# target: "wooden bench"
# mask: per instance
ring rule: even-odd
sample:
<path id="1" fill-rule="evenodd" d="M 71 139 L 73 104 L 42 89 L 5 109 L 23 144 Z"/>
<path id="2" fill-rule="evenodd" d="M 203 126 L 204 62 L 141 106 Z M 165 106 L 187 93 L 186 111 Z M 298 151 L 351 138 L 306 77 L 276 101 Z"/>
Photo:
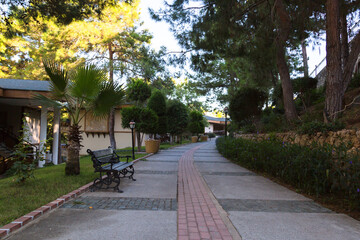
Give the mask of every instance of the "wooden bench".
<path id="1" fill-rule="evenodd" d="M 132 156 L 121 156 L 117 155 L 115 151 L 111 148 L 107 148 L 109 149 L 105 149 L 93 151 L 88 148 L 87 152 L 91 157 L 95 171 L 95 172 L 99 172 L 100 176 L 93 181 L 93 185 L 90 190 L 93 191 L 96 189 L 106 189 L 111 188 L 111 184 L 116 184 L 112 187 L 119 192 L 124 192 L 119 189 L 120 179 L 126 177 L 135 181 L 137 180 L 133 178 L 135 172 L 132 161 L 129 162 L 129 158 Z M 126 158 L 126 162 L 121 162 L 121 158 Z"/>

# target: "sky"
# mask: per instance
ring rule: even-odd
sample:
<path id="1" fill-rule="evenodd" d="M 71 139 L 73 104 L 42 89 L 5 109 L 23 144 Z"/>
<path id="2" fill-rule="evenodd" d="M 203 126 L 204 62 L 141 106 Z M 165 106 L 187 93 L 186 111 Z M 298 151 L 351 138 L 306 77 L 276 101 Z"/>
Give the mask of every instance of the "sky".
<path id="1" fill-rule="evenodd" d="M 149 7 L 155 10 L 158 10 L 164 6 L 164 0 L 141 0 L 140 6 L 141 12 L 140 18 L 142 22 L 144 22 L 143 28 L 149 29 L 153 36 L 152 43 L 152 47 L 159 51 L 161 46 L 166 46 L 168 50 L 173 51 L 177 51 L 181 50 L 181 49 L 169 28 L 169 24 L 162 22 L 157 22 L 151 19 L 148 9 Z"/>

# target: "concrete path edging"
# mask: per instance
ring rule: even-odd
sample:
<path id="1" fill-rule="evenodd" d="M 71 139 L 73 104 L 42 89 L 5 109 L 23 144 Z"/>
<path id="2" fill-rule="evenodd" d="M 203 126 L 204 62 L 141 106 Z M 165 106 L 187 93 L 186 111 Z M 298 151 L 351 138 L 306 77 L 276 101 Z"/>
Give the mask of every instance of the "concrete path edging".
<path id="1" fill-rule="evenodd" d="M 12 233 L 21 228 L 27 224 L 40 217 L 47 213 L 49 213 L 53 210 L 59 207 L 65 203 L 75 198 L 88 191 L 93 184 L 93 182 L 91 182 L 67 194 L 62 196 L 51 202 L 47 204 L 42 206 L 35 210 L 15 220 L 10 223 L 0 227 L 0 239 L 3 239 L 7 237 Z M 150 154 L 134 160 L 134 164 L 141 160 L 153 155 L 151 152 Z"/>

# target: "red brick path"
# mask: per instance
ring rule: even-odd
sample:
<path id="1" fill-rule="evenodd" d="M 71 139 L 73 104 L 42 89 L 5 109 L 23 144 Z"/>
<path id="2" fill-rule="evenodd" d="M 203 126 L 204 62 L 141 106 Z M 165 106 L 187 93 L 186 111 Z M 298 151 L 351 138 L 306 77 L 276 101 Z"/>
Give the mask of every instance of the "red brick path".
<path id="1" fill-rule="evenodd" d="M 193 239 L 232 239 L 231 235 L 223 221 L 205 186 L 200 174 L 193 164 L 193 153 L 201 146 L 199 146 L 190 150 L 183 154 L 179 161 L 178 176 L 178 240 Z"/>

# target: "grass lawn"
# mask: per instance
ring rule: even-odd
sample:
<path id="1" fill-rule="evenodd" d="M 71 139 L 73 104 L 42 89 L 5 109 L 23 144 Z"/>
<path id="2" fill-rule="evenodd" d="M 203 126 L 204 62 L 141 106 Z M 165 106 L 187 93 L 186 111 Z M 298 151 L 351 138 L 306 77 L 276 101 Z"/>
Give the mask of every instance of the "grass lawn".
<path id="1" fill-rule="evenodd" d="M 48 203 L 94 180 L 99 174 L 94 172 L 90 156 L 80 157 L 80 175 L 76 176 L 65 176 L 65 164 L 47 167 L 35 170 L 35 178 L 27 180 L 23 185 L 19 185 L 13 182 L 14 177 L 9 177 L 0 179 L 0 227 Z M 139 158 L 147 154 L 136 154 L 134 158 Z M 131 155 L 128 152 L 121 155 Z"/>

